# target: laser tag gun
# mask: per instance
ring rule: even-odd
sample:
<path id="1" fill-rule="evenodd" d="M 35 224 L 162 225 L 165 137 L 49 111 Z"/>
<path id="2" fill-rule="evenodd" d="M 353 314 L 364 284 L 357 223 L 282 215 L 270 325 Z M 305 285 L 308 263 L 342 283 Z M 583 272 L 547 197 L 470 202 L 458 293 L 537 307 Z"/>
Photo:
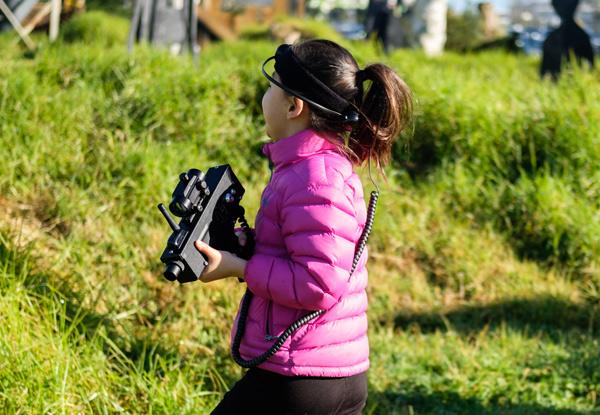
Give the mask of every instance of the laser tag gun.
<path id="1" fill-rule="evenodd" d="M 229 251 L 244 259 L 250 259 L 253 249 L 253 239 L 249 228 L 244 217 L 244 210 L 240 202 L 245 191 L 228 164 L 210 168 L 205 174 L 200 170 L 192 169 L 180 175 L 180 181 L 173 192 L 169 209 L 173 215 L 181 218 L 178 225 L 162 203 L 157 205 L 173 231 L 168 239 L 166 248 L 159 259 L 166 265 L 164 276 L 167 280 L 183 283 L 197 280 L 207 264 L 207 259 L 195 246 L 195 240 L 201 240 L 215 249 Z M 238 221 L 248 236 L 248 243 L 243 247 L 239 245 L 238 238 L 235 234 L 235 226 Z"/>

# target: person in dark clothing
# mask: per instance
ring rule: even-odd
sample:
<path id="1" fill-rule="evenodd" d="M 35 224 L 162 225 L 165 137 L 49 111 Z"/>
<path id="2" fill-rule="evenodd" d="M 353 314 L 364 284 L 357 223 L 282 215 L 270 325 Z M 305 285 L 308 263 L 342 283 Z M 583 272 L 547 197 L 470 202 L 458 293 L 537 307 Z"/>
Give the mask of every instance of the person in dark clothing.
<path id="1" fill-rule="evenodd" d="M 377 40 L 382 43 L 385 53 L 389 53 L 389 26 L 394 7 L 402 5 L 402 0 L 370 0 L 367 12 L 366 25 L 367 37 L 370 38 L 375 35 Z"/>
<path id="2" fill-rule="evenodd" d="M 553 81 L 557 80 L 560 73 L 563 60 L 569 62 L 573 53 L 579 65 L 583 60 L 587 60 L 592 68 L 594 65 L 594 54 L 589 35 L 574 21 L 574 16 L 579 0 L 553 0 L 552 4 L 562 21 L 561 26 L 550 34 L 543 43 L 543 55 L 540 74 L 542 77 L 549 75 Z"/>

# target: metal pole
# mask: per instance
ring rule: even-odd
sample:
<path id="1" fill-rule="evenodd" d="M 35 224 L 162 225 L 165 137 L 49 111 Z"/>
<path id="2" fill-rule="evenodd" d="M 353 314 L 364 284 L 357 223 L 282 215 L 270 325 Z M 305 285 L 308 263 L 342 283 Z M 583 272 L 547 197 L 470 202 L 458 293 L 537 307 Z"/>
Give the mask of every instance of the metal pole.
<path id="1" fill-rule="evenodd" d="M 139 39 L 141 43 L 148 42 L 152 39 L 151 38 L 152 30 L 150 26 L 152 22 L 154 13 L 155 4 L 155 0 L 143 0 L 144 5 L 142 10 L 140 34 Z"/>
<path id="2" fill-rule="evenodd" d="M 193 59 L 194 65 L 196 68 L 198 65 L 198 55 L 197 32 L 198 21 L 197 14 L 197 4 L 196 0 L 189 0 L 189 22 L 190 26 L 189 31 L 189 37 L 190 47 Z"/>
<path id="3" fill-rule="evenodd" d="M 50 42 L 54 42 L 58 36 L 60 22 L 61 10 L 61 0 L 52 0 L 52 6 L 50 15 L 49 38 Z"/>
<path id="4" fill-rule="evenodd" d="M 133 47 L 138 35 L 138 31 L 140 26 L 140 22 L 143 4 L 142 6 L 142 0 L 136 0 L 133 16 L 131 21 L 131 25 L 127 41 L 127 48 L 129 53 L 133 52 Z"/>

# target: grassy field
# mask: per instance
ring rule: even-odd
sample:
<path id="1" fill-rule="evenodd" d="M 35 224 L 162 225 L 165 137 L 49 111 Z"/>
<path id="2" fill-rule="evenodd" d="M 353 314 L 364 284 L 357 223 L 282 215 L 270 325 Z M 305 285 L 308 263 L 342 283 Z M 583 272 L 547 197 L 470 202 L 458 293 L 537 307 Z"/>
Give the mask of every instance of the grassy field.
<path id="1" fill-rule="evenodd" d="M 251 225 L 269 170 L 259 151 L 265 140 L 259 102 L 267 83 L 260 73 L 260 63 L 273 52 L 275 44 L 258 40 L 215 45 L 202 51 L 198 68 L 188 59 L 140 46 L 130 55 L 125 51 L 126 19 L 90 11 L 64 26 L 60 41 L 49 46 L 40 35 L 41 48 L 31 55 L 13 42 L 15 34 L 0 35 L 0 399 L 1 414 L 206 414 L 242 373 L 229 356 L 229 330 L 244 287 L 233 280 L 208 284 L 175 284 L 164 280 L 159 259 L 170 231 L 155 205 L 168 202 L 181 172 L 193 167 L 204 169 L 229 162 L 247 190 L 243 202 Z M 362 64 L 382 60 L 394 67 L 413 89 L 417 103 L 414 126 L 395 149 L 394 161 L 387 171 L 388 183 L 376 178 L 382 190 L 370 246 L 370 337 L 372 349 L 367 414 L 384 415 L 414 414 L 567 415 L 600 414 L 600 74 L 573 70 L 557 84 L 539 81 L 537 59 L 500 53 L 429 58 L 415 51 L 398 51 L 386 57 L 371 45 L 346 43 Z M 363 171 L 366 192 L 373 188 Z"/>

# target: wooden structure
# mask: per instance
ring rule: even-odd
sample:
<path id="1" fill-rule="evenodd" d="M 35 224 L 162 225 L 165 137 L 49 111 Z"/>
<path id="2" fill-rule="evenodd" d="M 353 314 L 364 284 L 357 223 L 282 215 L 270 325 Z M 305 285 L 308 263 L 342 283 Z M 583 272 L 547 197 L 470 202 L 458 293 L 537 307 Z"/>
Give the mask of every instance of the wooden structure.
<path id="1" fill-rule="evenodd" d="M 43 27 L 51 23 L 49 11 L 49 3 L 52 3 L 54 0 L 43 2 L 37 2 L 29 14 L 24 19 L 22 23 L 24 27 L 29 27 L 33 30 L 37 27 Z M 62 0 L 58 6 L 60 9 L 60 19 L 61 21 L 75 13 L 80 12 L 85 10 L 85 0 Z"/>
<path id="2" fill-rule="evenodd" d="M 148 0 L 135 0 L 131 26 L 127 42 L 129 53 L 133 50 L 134 44 L 138 42 L 147 43 L 153 46 L 166 48 L 176 55 L 189 50 L 193 54 L 195 62 L 201 46 L 213 40 L 235 40 L 241 33 L 243 28 L 255 24 L 271 25 L 277 15 L 294 14 L 300 17 L 304 17 L 306 0 Z M 291 10 L 292 1 L 296 10 Z"/>
<path id="3" fill-rule="evenodd" d="M 85 8 L 85 0 L 49 0 L 44 2 L 32 1 L 18 3 L 18 10 L 13 10 L 5 0 L 0 0 L 0 10 L 9 23 L 17 32 L 19 36 L 28 47 L 33 50 L 36 46 L 29 36 L 32 31 L 41 26 L 48 26 L 49 36 L 50 41 L 53 42 L 58 36 L 60 22 L 62 17 L 70 15 Z"/>
<path id="4" fill-rule="evenodd" d="M 297 0 L 295 10 L 292 10 L 292 0 L 272 0 L 271 5 L 252 5 L 250 1 L 244 2 L 249 4 L 232 10 L 224 10 L 222 0 L 201 0 L 197 8 L 197 16 L 200 23 L 215 37 L 222 40 L 231 40 L 237 38 L 244 27 L 255 24 L 270 24 L 277 15 L 294 14 L 300 18 L 304 17 L 306 8 L 305 4 L 305 0 Z"/>

